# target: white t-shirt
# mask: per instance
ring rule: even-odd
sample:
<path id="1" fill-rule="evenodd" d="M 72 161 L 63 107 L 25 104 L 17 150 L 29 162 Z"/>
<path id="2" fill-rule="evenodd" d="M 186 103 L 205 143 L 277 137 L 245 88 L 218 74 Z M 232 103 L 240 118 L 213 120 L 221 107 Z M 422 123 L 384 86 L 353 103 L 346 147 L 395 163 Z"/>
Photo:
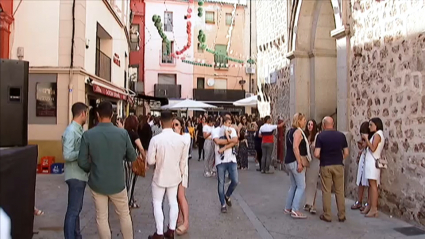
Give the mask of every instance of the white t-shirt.
<path id="1" fill-rule="evenodd" d="M 232 162 L 236 163 L 236 156 L 233 152 L 232 148 L 230 148 L 224 151 L 224 158 L 222 161 L 222 155 L 218 152 L 220 148 L 219 145 L 215 144 L 215 165 L 218 165 L 222 163 L 227 163 Z M 231 131 L 230 137 L 232 138 L 237 137 L 237 134 L 235 129 L 231 127 L 229 127 L 222 126 L 214 129 L 212 133 L 212 137 L 213 139 L 218 138 L 225 136 L 225 132 L 226 128 Z"/>
<path id="2" fill-rule="evenodd" d="M 213 130 L 214 130 L 214 126 L 204 125 L 203 128 L 203 133 L 212 133 Z M 212 134 L 206 139 L 212 139 L 211 136 Z"/>

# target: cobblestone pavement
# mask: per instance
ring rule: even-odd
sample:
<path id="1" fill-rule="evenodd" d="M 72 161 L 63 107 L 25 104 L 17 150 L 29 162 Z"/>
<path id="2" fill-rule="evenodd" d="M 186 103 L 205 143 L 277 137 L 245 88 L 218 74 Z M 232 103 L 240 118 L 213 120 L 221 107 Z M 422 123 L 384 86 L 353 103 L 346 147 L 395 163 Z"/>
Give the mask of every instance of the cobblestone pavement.
<path id="1" fill-rule="evenodd" d="M 347 220 L 344 224 L 337 221 L 335 204 L 333 200 L 334 219 L 332 223 L 326 223 L 319 220 L 320 206 L 318 208 L 318 214 L 305 220 L 295 220 L 283 214 L 283 210 L 287 191 L 289 187 L 289 177 L 282 171 L 277 171 L 271 175 L 260 174 L 255 169 L 255 163 L 250 160 L 250 169 L 246 171 L 239 171 L 240 183 L 234 194 L 233 201 L 233 207 L 229 209 L 227 214 L 220 214 L 220 207 L 216 190 L 217 182 L 215 178 L 203 178 L 203 161 L 199 162 L 194 158 L 190 162 L 190 184 L 187 193 L 190 209 L 190 231 L 181 239 L 210 239 L 267 239 L 271 238 L 280 239 L 299 239 L 316 238 L 337 239 L 341 238 L 354 239 L 396 239 L 403 238 L 414 239 L 425 238 L 425 235 L 408 237 L 394 230 L 397 227 L 408 227 L 412 225 L 380 213 L 379 218 L 365 218 L 357 211 L 352 211 L 348 208 L 354 201 L 346 199 L 347 215 Z M 34 229 L 37 233 L 33 238 L 40 239 L 63 238 L 63 223 L 67 201 L 67 187 L 63 180 L 63 175 L 37 175 L 36 206 L 45 211 L 45 215 L 35 218 Z M 147 238 L 155 229 L 151 200 L 151 193 L 150 184 L 152 175 L 150 171 L 146 178 L 139 179 L 135 191 L 135 197 L 141 207 L 131 211 L 133 221 L 135 238 Z M 93 201 L 87 188 L 81 218 L 81 227 L 84 238 L 98 238 Z M 112 238 L 121 238 L 118 218 L 115 214 L 113 206 L 110 204 L 110 222 L 112 233 Z M 319 191 L 317 205 L 321 205 L 321 195 Z M 168 207 L 165 206 L 165 217 L 168 217 Z"/>

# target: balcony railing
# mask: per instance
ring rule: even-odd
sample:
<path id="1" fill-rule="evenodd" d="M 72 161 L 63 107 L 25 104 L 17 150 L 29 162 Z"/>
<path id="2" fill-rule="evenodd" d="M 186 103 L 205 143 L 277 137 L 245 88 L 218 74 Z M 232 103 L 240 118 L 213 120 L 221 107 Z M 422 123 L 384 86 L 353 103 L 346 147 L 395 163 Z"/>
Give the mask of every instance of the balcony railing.
<path id="1" fill-rule="evenodd" d="M 245 98 L 245 90 L 238 90 L 218 89 L 193 89 L 193 95 L 194 99 L 202 101 L 236 101 Z"/>
<path id="2" fill-rule="evenodd" d="M 165 84 L 155 84 L 154 87 L 154 96 L 157 97 L 173 98 L 180 99 L 181 97 L 181 85 Z"/>
<path id="3" fill-rule="evenodd" d="M 168 55 L 166 55 L 161 49 L 160 54 L 160 63 L 163 64 L 168 64 L 172 65 L 175 64 L 175 60 L 174 59 L 171 55 L 172 54 Z"/>
<path id="4" fill-rule="evenodd" d="M 96 49 L 96 59 L 95 74 L 100 77 L 108 81 L 111 81 L 111 59 L 98 49 Z"/>
<path id="5" fill-rule="evenodd" d="M 224 56 L 219 55 L 215 55 L 214 57 L 214 61 L 216 64 L 214 67 L 216 69 L 228 69 L 227 63 L 228 65 L 228 59 Z M 217 65 L 217 63 L 221 63 L 218 67 Z"/>

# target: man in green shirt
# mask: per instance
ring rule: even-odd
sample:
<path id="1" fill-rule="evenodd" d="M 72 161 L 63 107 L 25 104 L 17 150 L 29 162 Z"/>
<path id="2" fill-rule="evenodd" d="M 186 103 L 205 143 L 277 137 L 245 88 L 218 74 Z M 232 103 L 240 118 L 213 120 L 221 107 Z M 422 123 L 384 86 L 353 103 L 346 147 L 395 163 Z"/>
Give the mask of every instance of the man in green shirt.
<path id="1" fill-rule="evenodd" d="M 100 238 L 111 238 L 111 234 L 108 219 L 108 198 L 113 202 L 120 220 L 122 234 L 124 239 L 133 239 L 133 229 L 128 204 L 128 199 L 127 192 L 125 188 L 124 175 L 123 160 L 134 162 L 136 159 L 136 152 L 131 142 L 128 134 L 126 130 L 115 126 L 110 122 L 113 114 L 113 108 L 111 102 L 105 101 L 98 105 L 96 112 L 99 122 L 97 126 L 89 130 L 83 134 L 78 159 L 78 165 L 85 171 L 90 173 L 88 183 L 94 199 L 97 216 L 97 225 Z"/>
<path id="2" fill-rule="evenodd" d="M 68 203 L 64 223 L 64 239 L 77 239 L 82 238 L 80 230 L 80 221 L 79 216 L 83 206 L 84 193 L 88 178 L 88 174 L 78 166 L 77 160 L 79 152 L 81 139 L 83 132 L 83 125 L 86 123 L 88 106 L 83 103 L 79 102 L 73 104 L 71 109 L 73 117 L 73 120 L 63 133 L 62 140 L 63 157 L 65 161 L 65 181 L 68 186 Z"/>

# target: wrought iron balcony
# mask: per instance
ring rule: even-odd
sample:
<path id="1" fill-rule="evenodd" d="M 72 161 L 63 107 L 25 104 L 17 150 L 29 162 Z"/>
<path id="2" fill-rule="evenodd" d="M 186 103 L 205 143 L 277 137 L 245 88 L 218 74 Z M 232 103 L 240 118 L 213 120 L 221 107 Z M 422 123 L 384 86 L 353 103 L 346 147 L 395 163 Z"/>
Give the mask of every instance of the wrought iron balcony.
<path id="1" fill-rule="evenodd" d="M 181 97 L 181 85 L 165 84 L 155 84 L 154 87 L 154 96 L 157 97 L 171 98 L 180 99 Z"/>
<path id="2" fill-rule="evenodd" d="M 219 89 L 193 89 L 193 98 L 197 100 L 204 101 L 236 101 L 245 98 L 245 90 L 239 90 Z"/>

